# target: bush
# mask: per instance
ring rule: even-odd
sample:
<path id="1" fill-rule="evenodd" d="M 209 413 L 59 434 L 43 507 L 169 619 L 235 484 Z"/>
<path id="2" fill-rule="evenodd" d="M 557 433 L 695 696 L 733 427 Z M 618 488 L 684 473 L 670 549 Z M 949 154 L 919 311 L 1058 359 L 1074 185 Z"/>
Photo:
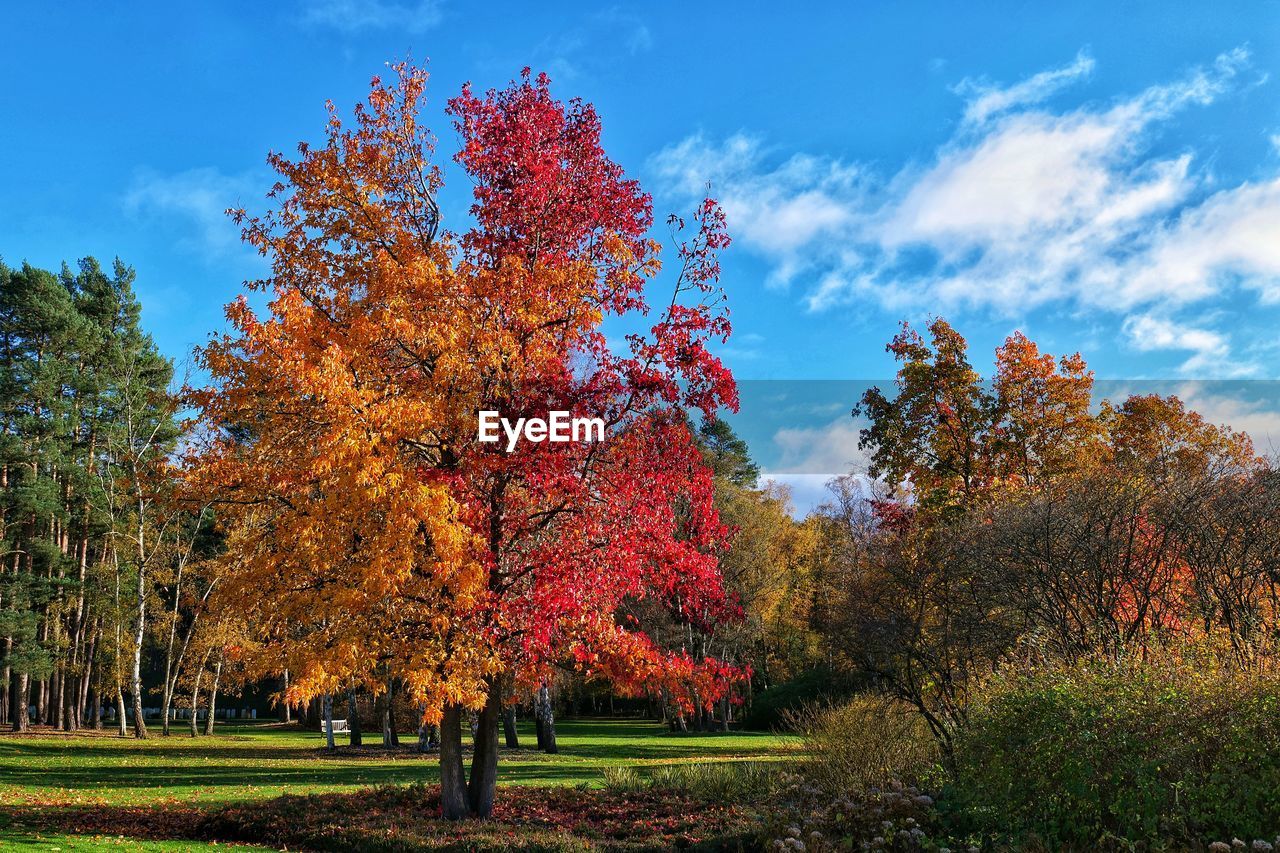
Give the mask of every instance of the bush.
<path id="1" fill-rule="evenodd" d="M 797 775 L 780 790 L 777 801 L 767 814 L 760 840 L 762 849 L 823 853 L 853 849 L 885 853 L 917 853 L 925 851 L 969 850 L 969 846 L 941 835 L 933 798 L 915 788 L 891 782 L 884 787 L 850 791 L 838 796 L 823 792 Z"/>
<path id="2" fill-rule="evenodd" d="M 1212 840 L 1273 838 L 1280 827 L 1280 680 L 1272 673 L 1243 672 L 1168 656 L 1138 665 L 1098 665 L 1048 669 L 998 676 L 970 710 L 969 723 L 957 735 L 954 759 L 955 778 L 944 797 L 957 827 L 1013 843 L 1091 849 L 1101 846 L 1197 847 Z"/>
<path id="3" fill-rule="evenodd" d="M 837 796 L 849 791 L 883 787 L 891 783 L 921 784 L 936 776 L 939 755 L 936 742 L 919 714 L 894 699 L 865 693 L 841 705 L 807 705 L 787 712 L 784 716 L 785 725 L 803 736 L 807 754 L 800 769 L 809 782 L 830 795 Z"/>
<path id="4" fill-rule="evenodd" d="M 806 850 L 810 853 L 852 849 L 875 851 L 915 851 L 947 849 L 941 837 L 933 798 L 915 785 L 938 774 L 938 746 L 921 718 L 914 710 L 883 696 L 865 694 L 839 705 L 811 703 L 789 710 L 783 716 L 784 725 L 803 736 L 806 755 L 785 778 L 766 815 L 762 847 L 781 851 Z"/>

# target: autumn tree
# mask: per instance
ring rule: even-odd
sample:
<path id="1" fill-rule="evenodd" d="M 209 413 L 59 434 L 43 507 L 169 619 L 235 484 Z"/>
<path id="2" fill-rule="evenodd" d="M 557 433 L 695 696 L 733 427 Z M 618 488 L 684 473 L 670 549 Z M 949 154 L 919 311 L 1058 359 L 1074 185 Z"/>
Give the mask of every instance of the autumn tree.
<path id="1" fill-rule="evenodd" d="M 698 442 L 716 478 L 716 504 L 721 518 L 731 530 L 731 547 L 722 555 L 721 566 L 726 585 L 742 609 L 742 619 L 715 626 L 708 640 L 712 647 L 725 650 L 719 655 L 750 664 L 763 675 L 763 686 L 790 678 L 811 661 L 814 639 L 807 628 L 809 607 L 814 595 L 810 570 L 813 544 L 810 528 L 794 520 L 790 489 L 773 481 L 760 482 L 760 471 L 747 446 L 724 419 L 705 419 L 698 428 Z"/>
<path id="2" fill-rule="evenodd" d="M 1093 378 L 1079 354 L 1055 360 L 1018 332 L 997 349 L 993 379 L 986 384 L 968 361 L 964 339 L 942 320 L 935 320 L 928 341 L 906 326 L 888 347 L 900 361 L 894 398 L 872 388 L 856 411 L 872 421 L 861 435 L 878 479 L 859 512 L 851 510 L 845 487 L 818 514 L 828 538 L 816 575 L 834 599 L 817 613 L 834 650 L 851 666 L 917 708 L 945 745 L 964 718 L 972 686 L 1001 665 L 1018 660 L 1119 660 L 1146 655 L 1155 645 L 1226 635 L 1238 659 L 1249 660 L 1264 642 L 1256 628 L 1271 613 L 1278 575 L 1266 551 L 1280 530 L 1264 509 L 1274 504 L 1274 473 L 1243 434 L 1209 423 L 1174 396 L 1136 395 L 1117 401 L 1093 401 Z"/>
<path id="3" fill-rule="evenodd" d="M 301 145 L 297 161 L 271 155 L 280 180 L 272 191 L 273 209 L 258 217 L 237 211 L 246 238 L 271 263 L 271 276 L 249 286 L 272 295 L 266 318 L 241 299 L 227 309 L 234 332 L 211 341 L 199 355 L 215 384 L 192 394 L 202 411 L 200 440 L 190 456 L 192 475 L 216 497 L 226 537 L 224 605 L 240 608 L 258 632 L 260 668 L 290 672 L 290 699 L 345 693 L 354 678 L 376 695 L 394 679 L 440 727 L 442 804 L 446 818 L 490 814 L 496 779 L 498 722 L 508 684 L 537 688 L 562 664 L 634 691 L 657 680 L 700 684 L 699 700 L 713 703 L 731 674 L 714 660 L 669 653 L 618 615 L 623 601 L 640 598 L 715 619 L 732 612 L 721 587 L 718 558 L 726 534 L 713 505 L 713 482 L 682 415 L 685 407 L 707 412 L 737 404 L 732 379 L 704 344 L 729 334 L 714 255 L 727 244 L 722 213 L 708 200 L 689 222 L 668 221 L 677 242 L 672 291 L 645 334 L 632 335 L 619 353 L 600 328 L 604 317 L 647 313 L 645 291 L 659 271 L 650 199 L 601 149 L 599 120 L 589 104 L 556 101 L 545 77 L 526 74 L 503 90 L 477 95 L 468 87 L 448 105 L 463 143 L 456 160 L 474 183 L 473 227 L 459 233 L 443 230 L 436 199 L 442 178 L 417 112 L 427 75 L 400 65 L 391 84 L 376 80 L 349 128 L 332 107 L 324 146 Z M 559 410 L 605 420 L 606 438 L 595 442 L 520 442 L 513 448 L 477 441 L 477 412 L 492 409 L 513 420 Z M 469 780 L 463 770 L 460 729 L 468 707 L 481 715 Z"/>
<path id="4" fill-rule="evenodd" d="M 1102 427 L 1091 410 L 1093 375 L 1078 352 L 1056 361 L 1020 332 L 1015 332 L 997 349 L 993 389 L 996 403 L 993 443 L 996 476 L 1014 488 L 1023 488 L 1045 484 L 1083 469 L 1103 450 Z"/>
<path id="5" fill-rule="evenodd" d="M 976 500 L 995 481 L 992 428 L 998 404 L 969 361 L 966 340 L 942 318 L 930 322 L 928 342 L 906 323 L 885 349 L 901 363 L 896 379 L 896 394 L 890 398 L 876 386 L 868 390 L 854 410 L 855 417 L 866 417 L 871 423 L 862 433 L 860 445 L 870 453 L 869 475 L 895 484 L 908 483 L 917 506 L 943 511 L 964 507 Z"/>

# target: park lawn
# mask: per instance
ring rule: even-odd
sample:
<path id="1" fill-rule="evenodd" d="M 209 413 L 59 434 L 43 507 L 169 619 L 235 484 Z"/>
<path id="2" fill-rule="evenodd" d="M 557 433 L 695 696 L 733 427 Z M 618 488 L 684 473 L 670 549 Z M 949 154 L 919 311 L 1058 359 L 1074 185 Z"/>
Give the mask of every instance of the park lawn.
<path id="1" fill-rule="evenodd" d="M 180 853 L 184 851 L 218 851 L 222 853 L 258 853 L 272 849 L 256 846 L 207 843 L 189 840 L 149 841 L 125 837 L 87 836 L 11 833 L 0 829 L 0 849 L 18 851 L 102 851 L 115 850 L 142 851 L 146 853 Z"/>
<path id="2" fill-rule="evenodd" d="M 295 727 L 260 723 L 220 726 L 216 736 L 192 738 L 184 731 L 165 738 L 156 729 L 146 742 L 104 734 L 74 735 L 43 733 L 0 737 L 0 846 L 6 849 L 112 849 L 111 839 L 37 836 L 4 827 L 15 819 L 54 809 L 108 807 L 218 806 L 272 798 L 283 794 L 350 793 L 372 786 L 437 781 L 438 767 L 435 754 L 420 755 L 408 748 L 386 755 L 378 745 L 345 750 L 343 736 L 335 753 L 326 753 L 320 734 Z M 557 724 L 559 755 L 547 755 L 532 749 L 504 750 L 500 758 L 500 785 L 600 785 L 605 767 L 633 767 L 643 772 L 665 764 L 730 761 L 785 761 L 795 756 L 798 744 L 794 738 L 764 733 L 672 733 L 652 721 L 601 719 L 565 720 Z M 204 849 L 192 843 L 149 842 L 149 850 Z M 521 744 L 535 744 L 531 723 L 521 726 Z M 380 732 L 365 743 L 380 744 Z"/>

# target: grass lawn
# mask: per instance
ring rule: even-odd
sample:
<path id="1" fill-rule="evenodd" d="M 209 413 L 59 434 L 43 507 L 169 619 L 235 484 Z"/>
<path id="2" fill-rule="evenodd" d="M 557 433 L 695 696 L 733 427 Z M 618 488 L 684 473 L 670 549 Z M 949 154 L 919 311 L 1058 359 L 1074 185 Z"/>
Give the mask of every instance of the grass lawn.
<path id="1" fill-rule="evenodd" d="M 218 735 L 193 739 L 184 731 L 166 738 L 156 732 L 146 742 L 100 734 L 71 736 L 47 733 L 14 736 L 0 734 L 0 822 L 53 808 L 106 806 L 119 807 L 209 806 L 247 802 L 286 794 L 349 793 L 374 785 L 437 781 L 438 766 L 435 754 L 420 755 L 407 749 L 388 755 L 378 745 L 352 751 L 341 746 L 330 755 L 318 733 L 275 724 L 220 725 Z M 786 760 L 795 754 L 796 741 L 785 737 L 759 733 L 672 734 L 655 722 L 628 720 L 582 719 L 561 721 L 557 727 L 559 755 L 549 756 L 532 749 L 504 751 L 500 758 L 500 785 L 600 785 L 604 768 L 626 766 L 640 769 L 691 762 Z M 38 837 L 0 825 L 0 847 L 7 849 L 121 849 L 112 839 Z M 129 849 L 164 850 L 207 849 L 192 842 L 152 842 Z M 521 727 L 521 741 L 532 745 L 535 741 L 531 724 Z M 380 745 L 379 732 L 365 742 Z"/>

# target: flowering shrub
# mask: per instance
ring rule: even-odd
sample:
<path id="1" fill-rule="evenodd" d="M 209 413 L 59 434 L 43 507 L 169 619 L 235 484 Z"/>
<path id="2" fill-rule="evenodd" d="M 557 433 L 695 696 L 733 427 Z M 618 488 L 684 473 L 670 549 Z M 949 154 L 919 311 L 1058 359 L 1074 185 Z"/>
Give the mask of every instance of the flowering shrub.
<path id="1" fill-rule="evenodd" d="M 947 811 L 957 826 L 1006 842 L 1085 849 L 1109 846 L 1197 847 L 1216 840 L 1231 847 L 1236 839 L 1273 839 L 1280 828 L 1280 678 L 1268 671 L 1237 669 L 1163 653 L 1137 665 L 1098 664 L 1048 668 L 1002 675 L 990 684 L 956 737 L 955 778 L 946 791 Z"/>
<path id="2" fill-rule="evenodd" d="M 854 850 L 877 851 L 968 851 L 969 844 L 953 842 L 941 824 L 933 797 L 920 787 L 941 777 L 937 745 L 920 716 L 902 704 L 882 696 L 864 694 L 838 706 L 810 704 L 783 713 L 786 726 L 804 736 L 805 757 L 794 765 L 796 770 L 783 776 L 767 811 L 763 841 L 765 849 L 803 851 Z"/>
<path id="3" fill-rule="evenodd" d="M 952 846 L 954 842 L 945 839 L 932 797 L 913 787 L 892 781 L 883 787 L 855 788 L 834 797 L 798 773 L 787 779 L 766 822 L 764 849 L 817 852 L 837 850 L 888 851 L 965 851 L 968 845 Z"/>

